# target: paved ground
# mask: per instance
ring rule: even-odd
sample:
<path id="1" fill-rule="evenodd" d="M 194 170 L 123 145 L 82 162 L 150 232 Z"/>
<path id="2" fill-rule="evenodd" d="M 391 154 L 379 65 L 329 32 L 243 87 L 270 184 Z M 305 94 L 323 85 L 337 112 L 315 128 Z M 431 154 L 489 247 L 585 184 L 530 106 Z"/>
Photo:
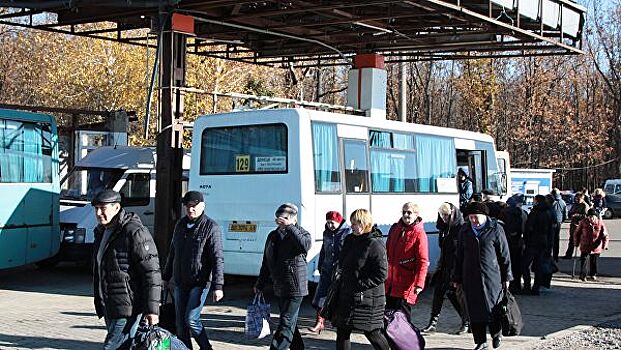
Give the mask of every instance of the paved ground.
<path id="1" fill-rule="evenodd" d="M 71 265 L 65 265 L 51 271 L 42 271 L 32 267 L 0 272 L 0 349 L 99 349 L 105 333 L 102 321 L 97 319 L 93 311 L 91 292 L 91 277 L 86 269 Z M 600 271 L 603 276 L 598 282 L 584 283 L 570 277 L 572 261 L 561 261 L 561 273 L 554 278 L 552 289 L 543 291 L 541 296 L 517 296 L 526 323 L 522 336 L 506 338 L 503 349 L 532 349 L 546 344 L 545 338 L 558 338 L 573 330 L 584 329 L 591 325 L 621 318 L 621 232 L 621 220 L 607 221 L 613 240 L 611 248 L 602 258 Z M 252 349 L 267 348 L 268 339 L 257 341 L 245 339 L 243 333 L 245 306 L 250 297 L 253 279 L 228 276 L 224 301 L 216 305 L 207 305 L 203 311 L 203 318 L 216 349 Z M 457 336 L 448 334 L 460 326 L 457 316 L 447 301 L 445 311 L 442 316 L 438 333 L 426 337 L 428 349 L 472 349 L 473 343 L 470 335 Z M 335 331 L 327 330 L 318 336 L 305 335 L 306 349 L 334 349 Z M 420 302 L 414 307 L 413 316 L 415 324 L 423 328 L 428 320 L 432 294 L 428 289 L 423 294 Z M 302 328 L 312 325 L 314 314 L 312 308 L 306 303 L 303 307 L 300 320 Z M 371 349 L 362 335 L 356 333 L 353 337 L 354 349 Z M 276 319 L 275 308 L 272 319 Z"/>

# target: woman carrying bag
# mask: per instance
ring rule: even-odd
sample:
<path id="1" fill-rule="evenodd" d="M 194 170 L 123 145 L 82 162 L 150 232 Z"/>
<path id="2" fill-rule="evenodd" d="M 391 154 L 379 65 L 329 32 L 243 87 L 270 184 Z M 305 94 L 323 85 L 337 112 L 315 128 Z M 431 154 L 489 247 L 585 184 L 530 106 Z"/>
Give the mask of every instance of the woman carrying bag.
<path id="1" fill-rule="evenodd" d="M 374 227 L 371 215 L 366 209 L 358 209 L 352 213 L 350 217 L 352 232 L 346 239 L 339 260 L 339 268 L 338 285 L 332 287 L 338 287 L 336 305 L 332 311 L 331 321 L 337 328 L 336 350 L 351 350 L 350 336 L 354 328 L 363 332 L 375 350 L 389 350 L 389 344 L 382 331 L 385 302 L 384 282 L 387 276 L 387 263 L 386 250 L 382 241 L 382 233 Z"/>

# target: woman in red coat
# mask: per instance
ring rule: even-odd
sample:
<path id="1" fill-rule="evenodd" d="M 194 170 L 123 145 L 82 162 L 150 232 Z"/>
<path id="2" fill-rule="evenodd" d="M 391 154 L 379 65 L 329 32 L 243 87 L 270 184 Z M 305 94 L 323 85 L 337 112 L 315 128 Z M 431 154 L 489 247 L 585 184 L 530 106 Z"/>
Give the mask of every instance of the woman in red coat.
<path id="1" fill-rule="evenodd" d="M 401 219 L 391 227 L 386 245 L 388 261 L 388 277 L 385 283 L 386 295 L 386 309 L 403 309 L 409 317 L 411 311 L 411 306 L 416 303 L 418 295 L 423 289 L 429 264 L 427 237 L 423 225 L 423 221 L 419 215 L 419 208 L 416 204 L 409 202 L 403 205 Z"/>
<path id="2" fill-rule="evenodd" d="M 608 233 L 602 219 L 600 219 L 597 211 L 593 209 L 589 209 L 587 213 L 587 217 L 581 221 L 574 233 L 574 245 L 580 247 L 581 254 L 580 258 L 581 262 L 581 266 L 580 279 L 586 281 L 586 271 L 589 270 L 589 275 L 592 280 L 596 280 L 597 268 L 597 260 L 603 250 L 608 249 Z"/>

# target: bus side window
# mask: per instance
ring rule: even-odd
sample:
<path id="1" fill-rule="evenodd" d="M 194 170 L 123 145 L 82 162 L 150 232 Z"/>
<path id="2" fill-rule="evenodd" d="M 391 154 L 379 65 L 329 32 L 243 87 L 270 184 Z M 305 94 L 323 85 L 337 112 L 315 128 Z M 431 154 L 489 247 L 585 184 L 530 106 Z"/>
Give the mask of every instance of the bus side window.
<path id="1" fill-rule="evenodd" d="M 369 190 L 368 181 L 367 147 L 366 143 L 358 141 L 344 141 L 345 172 L 346 192 L 349 193 L 368 193 Z"/>

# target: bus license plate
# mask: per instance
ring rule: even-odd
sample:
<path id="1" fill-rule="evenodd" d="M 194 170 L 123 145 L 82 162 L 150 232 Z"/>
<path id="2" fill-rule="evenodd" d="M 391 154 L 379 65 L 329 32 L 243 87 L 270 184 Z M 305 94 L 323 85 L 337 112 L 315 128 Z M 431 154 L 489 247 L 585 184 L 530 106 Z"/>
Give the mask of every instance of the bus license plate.
<path id="1" fill-rule="evenodd" d="M 257 224 L 244 224 L 233 223 L 229 224 L 229 231 L 232 232 L 241 232 L 243 233 L 256 232 L 257 228 Z"/>

